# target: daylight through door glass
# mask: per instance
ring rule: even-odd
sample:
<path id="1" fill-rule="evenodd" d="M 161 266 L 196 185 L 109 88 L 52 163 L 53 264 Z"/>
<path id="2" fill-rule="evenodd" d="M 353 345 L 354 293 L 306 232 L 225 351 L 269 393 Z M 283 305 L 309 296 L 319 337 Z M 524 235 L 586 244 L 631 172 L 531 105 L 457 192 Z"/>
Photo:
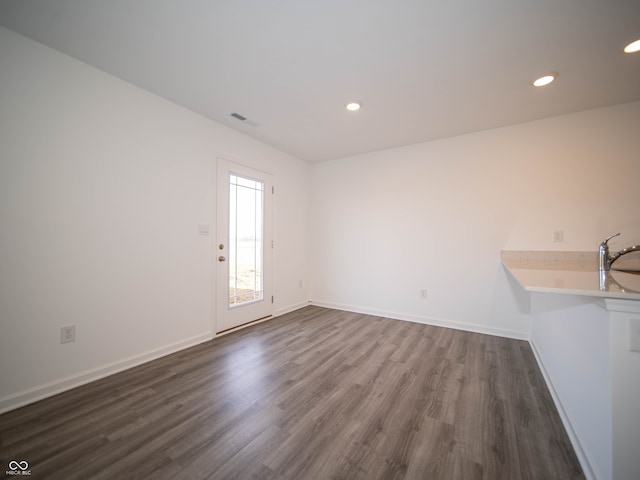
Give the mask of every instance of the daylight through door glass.
<path id="1" fill-rule="evenodd" d="M 235 307 L 251 302 L 263 300 L 263 218 L 264 182 L 230 174 L 229 230 L 229 307 Z"/>

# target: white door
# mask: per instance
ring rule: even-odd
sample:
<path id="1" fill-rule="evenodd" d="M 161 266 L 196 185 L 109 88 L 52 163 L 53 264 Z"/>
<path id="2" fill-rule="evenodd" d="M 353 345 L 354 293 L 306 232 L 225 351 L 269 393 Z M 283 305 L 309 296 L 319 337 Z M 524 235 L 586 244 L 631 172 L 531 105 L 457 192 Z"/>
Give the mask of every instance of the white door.
<path id="1" fill-rule="evenodd" d="M 216 332 L 222 332 L 258 320 L 273 316 L 272 283 L 272 178 L 270 174 L 252 169 L 223 159 L 218 159 L 217 172 L 217 242 L 215 246 L 215 259 L 217 280 L 216 309 Z"/>

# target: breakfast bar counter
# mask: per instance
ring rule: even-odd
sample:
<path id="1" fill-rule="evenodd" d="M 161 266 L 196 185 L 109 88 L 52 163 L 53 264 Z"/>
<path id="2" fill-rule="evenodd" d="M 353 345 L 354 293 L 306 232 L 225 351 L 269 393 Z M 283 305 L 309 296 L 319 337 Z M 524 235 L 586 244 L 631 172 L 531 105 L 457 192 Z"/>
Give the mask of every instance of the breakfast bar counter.
<path id="1" fill-rule="evenodd" d="M 501 256 L 502 263 L 524 290 L 532 292 L 555 293 L 606 298 L 615 298 L 631 300 L 640 300 L 640 272 L 612 270 L 608 272 L 599 272 L 596 254 L 591 252 L 543 252 L 521 251 L 502 251 Z M 637 268 L 633 265 L 628 268 Z"/>
<path id="2" fill-rule="evenodd" d="M 579 459 L 587 480 L 635 480 L 640 478 L 640 319 L 640 271 L 637 254 L 616 262 L 616 266 L 629 271 L 599 271 L 598 252 L 562 252 L 502 251 L 501 263 L 520 287 L 528 293 L 527 300 L 520 304 L 531 313 L 531 328 L 530 343 Z"/>

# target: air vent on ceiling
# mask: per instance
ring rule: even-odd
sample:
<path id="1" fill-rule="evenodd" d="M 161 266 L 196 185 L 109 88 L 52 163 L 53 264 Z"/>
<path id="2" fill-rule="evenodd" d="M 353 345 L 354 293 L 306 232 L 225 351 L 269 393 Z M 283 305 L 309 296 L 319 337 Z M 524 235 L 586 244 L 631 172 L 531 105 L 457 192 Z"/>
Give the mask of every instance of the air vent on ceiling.
<path id="1" fill-rule="evenodd" d="M 233 117 L 250 126 L 254 127 L 258 127 L 259 125 L 258 123 L 238 113 L 235 112 L 230 114 Z"/>

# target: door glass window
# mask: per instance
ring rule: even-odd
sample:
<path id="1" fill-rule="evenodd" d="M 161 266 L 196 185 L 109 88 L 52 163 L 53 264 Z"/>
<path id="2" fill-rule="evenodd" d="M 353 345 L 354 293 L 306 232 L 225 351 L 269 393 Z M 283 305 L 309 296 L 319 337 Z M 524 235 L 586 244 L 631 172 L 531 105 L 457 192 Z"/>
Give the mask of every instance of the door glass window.
<path id="1" fill-rule="evenodd" d="M 263 300 L 263 229 L 264 183 L 259 181 L 237 175 L 231 173 L 229 189 L 230 194 L 229 203 L 229 307 L 234 307 L 251 302 Z"/>

